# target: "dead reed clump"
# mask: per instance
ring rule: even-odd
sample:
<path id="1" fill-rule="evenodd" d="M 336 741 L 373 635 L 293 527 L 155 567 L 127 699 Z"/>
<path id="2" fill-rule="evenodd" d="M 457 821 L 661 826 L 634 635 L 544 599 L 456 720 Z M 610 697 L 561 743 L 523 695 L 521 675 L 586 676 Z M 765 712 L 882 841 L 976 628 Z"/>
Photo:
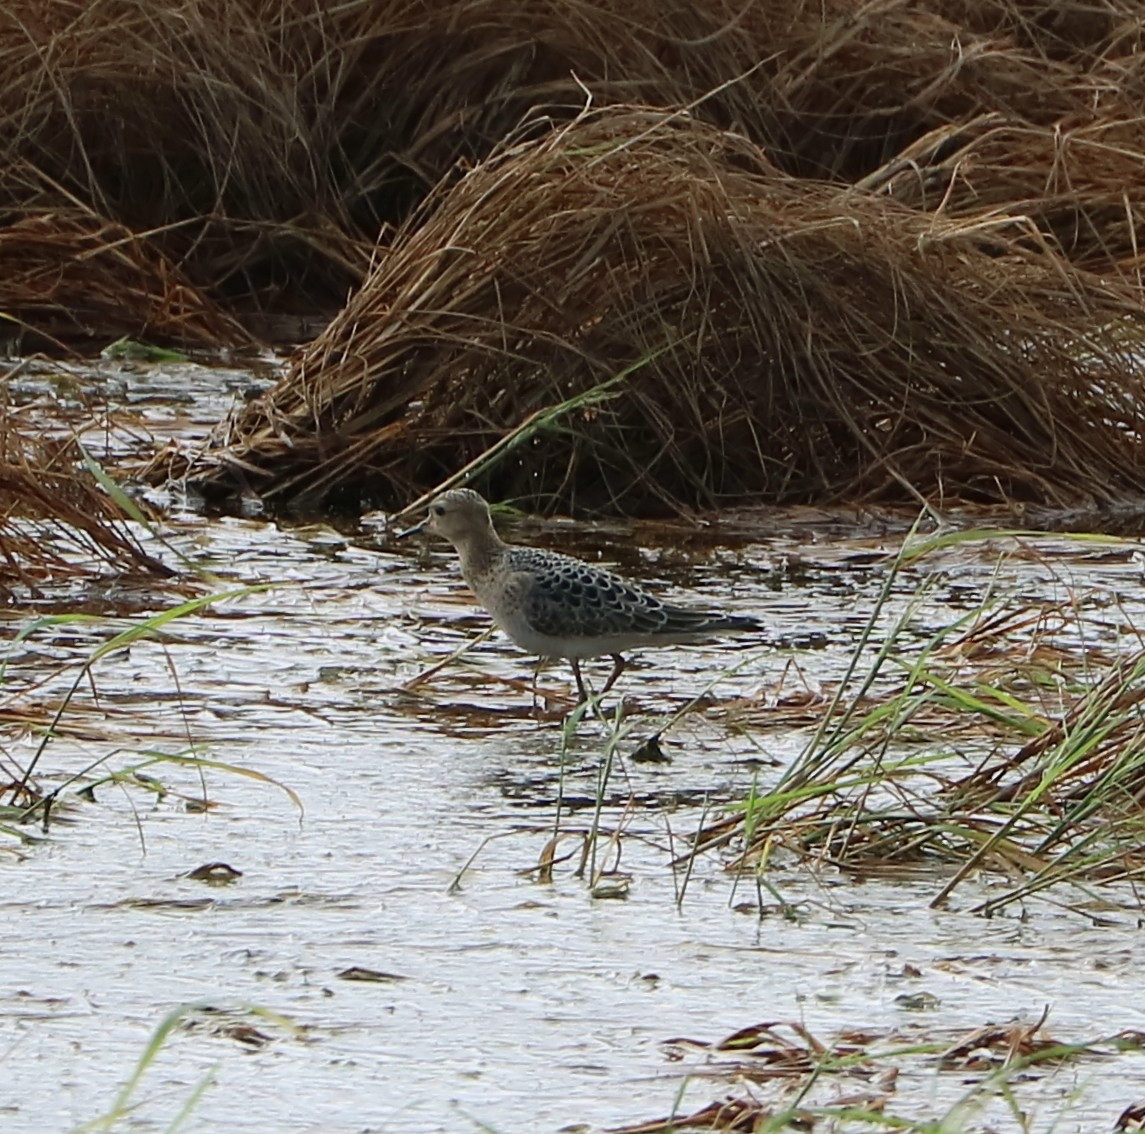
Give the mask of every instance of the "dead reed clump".
<path id="1" fill-rule="evenodd" d="M 804 9 L 801 43 L 785 43 L 777 53 L 774 73 L 760 94 L 773 108 L 773 123 L 762 133 L 752 133 L 784 170 L 800 176 L 853 182 L 864 178 L 932 131 L 991 113 L 1008 121 L 1047 125 L 1092 107 L 1099 94 L 1108 98 L 1111 91 L 1096 88 L 1086 69 L 1071 61 L 1051 59 L 1006 37 L 978 34 L 944 16 L 941 4 L 918 4 L 904 0 L 888 4 L 848 5 L 822 16 Z"/>
<path id="2" fill-rule="evenodd" d="M 769 113 L 750 88 L 735 83 L 799 23 L 801 4 L 789 2 L 748 14 L 733 0 L 665 8 L 648 0 L 588 0 L 546 8 L 471 0 L 330 5 L 321 0 L 159 0 L 9 0 L 0 18 L 0 157 L 0 203 L 19 216 L 36 204 L 18 167 L 25 162 L 70 200 L 138 233 L 147 231 L 197 285 L 246 307 L 291 304 L 300 285 L 312 306 L 340 301 L 348 287 L 362 282 L 377 233 L 398 222 L 457 162 L 483 159 L 533 108 L 544 107 L 557 119 L 576 116 L 589 90 L 603 103 L 634 98 L 672 106 L 705 97 L 722 122 L 761 131 Z"/>
<path id="3" fill-rule="evenodd" d="M 1074 265 L 1097 274 L 1118 274 L 1134 287 L 1141 288 L 1141 248 L 1145 238 L 1145 118 L 1127 113 L 1126 117 L 1112 120 L 1089 114 L 1042 125 L 1008 120 L 1003 115 L 989 114 L 970 121 L 945 125 L 920 139 L 856 185 L 864 190 L 884 192 L 912 208 L 950 218 L 1009 218 L 1026 222 Z"/>
<path id="4" fill-rule="evenodd" d="M 1142 311 L 1130 292 L 1078 272 L 1021 219 L 941 222 L 877 197 L 783 176 L 749 142 L 681 116 L 634 108 L 608 108 L 553 132 L 509 146 L 453 184 L 444 184 L 396 237 L 366 284 L 274 390 L 242 411 L 192 472 L 220 485 L 243 479 L 279 502 L 374 499 L 392 508 L 472 461 L 489 497 L 631 512 L 720 505 L 763 498 L 786 502 L 914 494 L 1066 503 L 1080 498 L 1108 501 L 1145 491 L 1145 468 L 1139 448 Z"/>
<path id="5" fill-rule="evenodd" d="M 934 5 L 947 19 L 977 36 L 1008 40 L 1047 59 L 1069 61 L 1085 68 L 1097 65 L 1109 58 L 1132 56 L 1140 48 L 1145 27 L 1145 6 L 1137 0 L 1095 4 L 1085 0 L 1064 0 L 1048 3 L 1043 0 L 937 0 Z"/>
<path id="6" fill-rule="evenodd" d="M 1120 95 L 1116 70 L 1135 58 L 1134 18 L 1141 6 L 1128 0 L 1096 10 L 1074 1 L 1048 8 L 1030 0 L 893 0 L 864 6 L 841 0 L 811 5 L 795 0 L 745 6 L 735 0 L 665 6 L 653 0 L 580 0 L 551 7 L 483 0 L 328 5 L 321 0 L 56 0 L 8 0 L 0 14 L 0 202 L 18 220 L 43 207 L 28 187 L 23 164 L 59 190 L 60 198 L 149 239 L 211 297 L 254 309 L 332 306 L 364 278 L 373 241 L 402 221 L 442 177 L 499 149 L 527 116 L 538 133 L 576 117 L 587 103 L 691 107 L 697 118 L 754 140 L 786 173 L 849 182 L 867 176 L 932 131 L 988 113 L 1045 128 L 1085 112 L 1105 121 L 1133 117 L 1132 99 Z"/>
<path id="7" fill-rule="evenodd" d="M 0 596 L 10 602 L 20 595 L 37 595 L 47 585 L 94 574 L 102 569 L 135 578 L 169 578 L 173 571 L 146 553 L 128 527 L 118 506 L 82 468 L 79 451 L 73 441 L 50 439 L 21 426 L 17 413 L 0 401 Z"/>
<path id="8" fill-rule="evenodd" d="M 329 5 L 317 0 L 9 1 L 0 20 L 0 207 L 5 210 L 0 249 L 17 269 L 0 298 L 13 318 L 56 339 L 144 333 L 219 342 L 238 333 L 221 312 L 330 311 L 359 284 L 357 297 L 272 397 L 242 416 L 216 458 L 279 499 L 400 501 L 512 436 L 516 448 L 495 470 L 498 494 L 645 512 L 766 497 L 778 501 L 918 494 L 1104 503 L 1139 494 L 1140 254 L 1145 128 L 1140 122 L 1140 0 L 1088 8 L 1078 0 L 1048 7 L 1033 0 L 898 0 L 660 5 L 651 0 L 576 0 L 552 10 L 483 0 Z"/>
<path id="9" fill-rule="evenodd" d="M 28 216 L 0 228 L 0 261 L 5 267 L 0 279 L 0 311 L 31 338 L 55 344 L 80 340 L 105 344 L 109 338 L 127 337 L 205 345 L 249 343 L 243 328 L 185 279 L 181 273 L 145 241 L 125 228 L 73 210 Z"/>

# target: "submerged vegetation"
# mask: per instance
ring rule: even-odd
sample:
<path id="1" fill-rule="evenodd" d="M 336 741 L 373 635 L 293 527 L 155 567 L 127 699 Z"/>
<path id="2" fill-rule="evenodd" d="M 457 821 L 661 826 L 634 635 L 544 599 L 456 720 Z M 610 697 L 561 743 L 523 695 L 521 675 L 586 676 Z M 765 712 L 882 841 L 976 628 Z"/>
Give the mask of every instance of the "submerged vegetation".
<path id="1" fill-rule="evenodd" d="M 203 812 L 214 806 L 207 795 L 206 774 L 213 771 L 279 787 L 302 815 L 303 803 L 293 790 L 256 770 L 211 757 L 197 743 L 181 698 L 168 707 L 173 718 L 160 733 L 150 727 L 147 742 L 124 742 L 119 730 L 136 724 L 131 713 L 117 714 L 100 707 L 99 672 L 102 661 L 149 641 L 164 643 L 175 622 L 266 588 L 249 587 L 191 598 L 153 614 L 110 623 L 106 618 L 80 613 L 50 614 L 28 623 L 16 634 L 0 664 L 0 726 L 24 736 L 24 760 L 16 756 L 17 746 L 0 748 L 0 833 L 16 843 L 30 841 L 34 824 L 45 834 L 60 814 L 72 819 L 76 800 L 92 802 L 98 790 L 114 786 L 160 800 L 170 796 L 181 799 L 188 811 Z M 19 656 L 27 650 L 50 646 L 53 636 L 79 633 L 102 639 L 82 661 L 50 674 L 22 672 L 15 682 L 10 670 L 19 670 Z M 81 767 L 62 774 L 47 755 L 50 746 L 62 739 L 85 742 L 90 754 Z M 198 794 L 188 795 L 157 777 L 159 772 L 188 768 L 197 779 Z"/>
<path id="2" fill-rule="evenodd" d="M 996 1123 L 1010 1121 L 1021 1131 L 1033 1130 L 1028 1104 L 1019 1099 L 1022 1084 L 1049 1078 L 1072 1064 L 1096 1064 L 1140 1049 L 1142 1038 L 1137 1032 L 1106 1036 L 1080 1043 L 1062 1043 L 1049 1036 L 1044 1013 L 1039 1021 L 982 1026 L 962 1035 L 935 1037 L 934 1030 L 916 1026 L 891 1030 L 851 1027 L 830 1041 L 820 1040 L 801 1022 L 774 1022 L 746 1027 L 715 1042 L 675 1037 L 666 1045 L 678 1061 L 700 1055 L 694 1078 L 725 1077 L 749 1085 L 751 1094 L 732 1096 L 689 1113 L 678 1104 L 672 1116 L 613 1129 L 609 1134 L 670 1134 L 704 1130 L 761 1134 L 819 1129 L 842 1130 L 889 1129 L 914 1134 L 960 1134 L 969 1130 L 1007 1128 Z M 970 1084 L 957 1101 L 924 1118 L 906 1116 L 904 1109 L 934 1112 L 934 1099 L 918 1099 L 922 1083 L 929 1095 L 934 1077 L 955 1074 Z M 1129 1123 L 1136 1108 L 1126 1110 L 1115 1129 L 1135 1129 Z M 1057 1113 L 1046 1129 L 1053 1129 L 1064 1115 Z"/>

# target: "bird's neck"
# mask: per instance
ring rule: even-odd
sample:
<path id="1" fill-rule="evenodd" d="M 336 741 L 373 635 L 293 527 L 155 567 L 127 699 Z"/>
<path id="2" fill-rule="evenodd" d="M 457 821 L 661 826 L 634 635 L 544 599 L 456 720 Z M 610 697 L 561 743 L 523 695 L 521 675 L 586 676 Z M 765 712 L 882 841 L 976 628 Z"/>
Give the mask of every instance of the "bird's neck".
<path id="1" fill-rule="evenodd" d="M 503 561 L 509 546 L 491 529 L 486 532 L 482 532 L 456 545 L 464 578 L 472 585 L 475 581 L 479 581 L 494 573 Z"/>

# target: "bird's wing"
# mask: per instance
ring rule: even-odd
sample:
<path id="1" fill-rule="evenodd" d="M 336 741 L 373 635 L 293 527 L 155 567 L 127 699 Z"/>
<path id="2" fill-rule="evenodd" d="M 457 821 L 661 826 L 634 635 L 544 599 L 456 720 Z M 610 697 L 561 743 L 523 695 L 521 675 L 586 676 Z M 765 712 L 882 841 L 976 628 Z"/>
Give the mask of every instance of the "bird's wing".
<path id="1" fill-rule="evenodd" d="M 554 637 L 613 637 L 619 635 L 655 635 L 666 632 L 685 632 L 702 624 L 708 616 L 673 607 L 612 573 L 577 560 L 549 553 L 537 553 L 520 560 L 519 566 L 530 574 L 531 581 L 525 594 L 525 618 L 536 632 Z"/>

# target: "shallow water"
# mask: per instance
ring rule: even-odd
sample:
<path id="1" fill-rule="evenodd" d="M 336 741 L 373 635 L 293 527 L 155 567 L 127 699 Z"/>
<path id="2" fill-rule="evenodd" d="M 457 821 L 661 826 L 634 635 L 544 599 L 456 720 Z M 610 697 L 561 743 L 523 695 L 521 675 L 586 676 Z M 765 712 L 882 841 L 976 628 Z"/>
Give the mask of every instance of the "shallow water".
<path id="1" fill-rule="evenodd" d="M 534 875 L 564 797 L 562 831 L 590 826 L 607 728 L 585 721 L 565 743 L 559 713 L 533 713 L 531 661 L 495 636 L 409 693 L 399 687 L 483 629 L 443 548 L 393 546 L 368 522 L 353 541 L 323 527 L 289 529 L 174 512 L 170 541 L 230 583 L 271 584 L 101 660 L 40 759 L 36 781 L 48 790 L 91 765 L 130 769 L 148 752 L 194 752 L 229 768 L 147 767 L 171 792 L 158 799 L 143 787 L 107 784 L 64 807 L 42 843 L 0 843 L 0 1049 L 11 1088 L 0 1099 L 0 1130 L 65 1131 L 106 1111 L 167 1012 L 189 1002 L 203 1005 L 167 1038 L 118 1129 L 165 1130 L 209 1074 L 184 1129 L 271 1131 L 592 1131 L 691 1109 L 749 1088 L 708 1071 L 735 1061 L 673 1040 L 713 1041 L 761 1021 L 799 1021 L 822 1041 L 849 1029 L 886 1034 L 889 1042 L 950 1040 L 989 1022 L 1035 1021 L 1048 1004 L 1053 1036 L 1078 1043 L 1145 1026 L 1136 986 L 1144 954 L 1135 909 L 1109 908 L 1098 926 L 1049 897 L 988 921 L 966 911 L 1002 880 L 986 876 L 959 889 L 949 910 L 927 908 L 942 879 L 855 882 L 805 865 L 777 865 L 768 876 L 776 894 L 730 878 L 715 855 L 699 859 L 687 882 L 669 863 L 704 817 L 776 777 L 807 735 L 794 727 L 744 732 L 730 704 L 769 704 L 779 691 L 837 680 L 874 606 L 899 537 L 829 527 L 693 545 L 671 526 L 586 531 L 562 525 L 520 528 L 523 538 L 567 542 L 679 595 L 766 616 L 778 645 L 670 649 L 640 654 L 620 682 L 631 728 L 604 794 L 600 853 L 622 898 L 595 897 L 567 860 L 544 885 Z M 1110 611 L 1103 644 L 1127 649 L 1127 622 L 1145 625 L 1136 547 L 1045 539 L 1029 557 L 1002 543 L 937 553 L 897 580 L 886 620 L 902 615 L 924 574 L 934 582 L 910 622 L 919 637 L 975 605 L 990 586 L 1042 598 L 1075 594 Z M 1095 1056 L 1029 1074 L 1018 1089 L 1034 1130 L 1105 1130 L 1145 1089 L 1145 1059 L 1131 1053 Z M 3 690 L 7 704 L 53 704 L 108 626 L 47 626 L 13 651 Z M 919 1062 L 900 1077 L 889 1113 L 939 1116 L 975 1078 Z M 663 741 L 671 764 L 635 764 L 635 745 L 733 664 L 712 688 L 713 707 L 684 719 Z M 966 1122 L 967 1129 L 1019 1129 L 1000 1098 Z M 3 767 L 26 765 L 40 740 L 5 731 Z M 211 886 L 185 875 L 215 861 L 242 872 L 231 885 Z M 568 693 L 568 674 L 558 667 L 541 673 L 541 689 Z M 26 624 L 27 615 L 5 613 L 5 630 Z M 931 995 L 918 1012 L 900 997 Z"/>

